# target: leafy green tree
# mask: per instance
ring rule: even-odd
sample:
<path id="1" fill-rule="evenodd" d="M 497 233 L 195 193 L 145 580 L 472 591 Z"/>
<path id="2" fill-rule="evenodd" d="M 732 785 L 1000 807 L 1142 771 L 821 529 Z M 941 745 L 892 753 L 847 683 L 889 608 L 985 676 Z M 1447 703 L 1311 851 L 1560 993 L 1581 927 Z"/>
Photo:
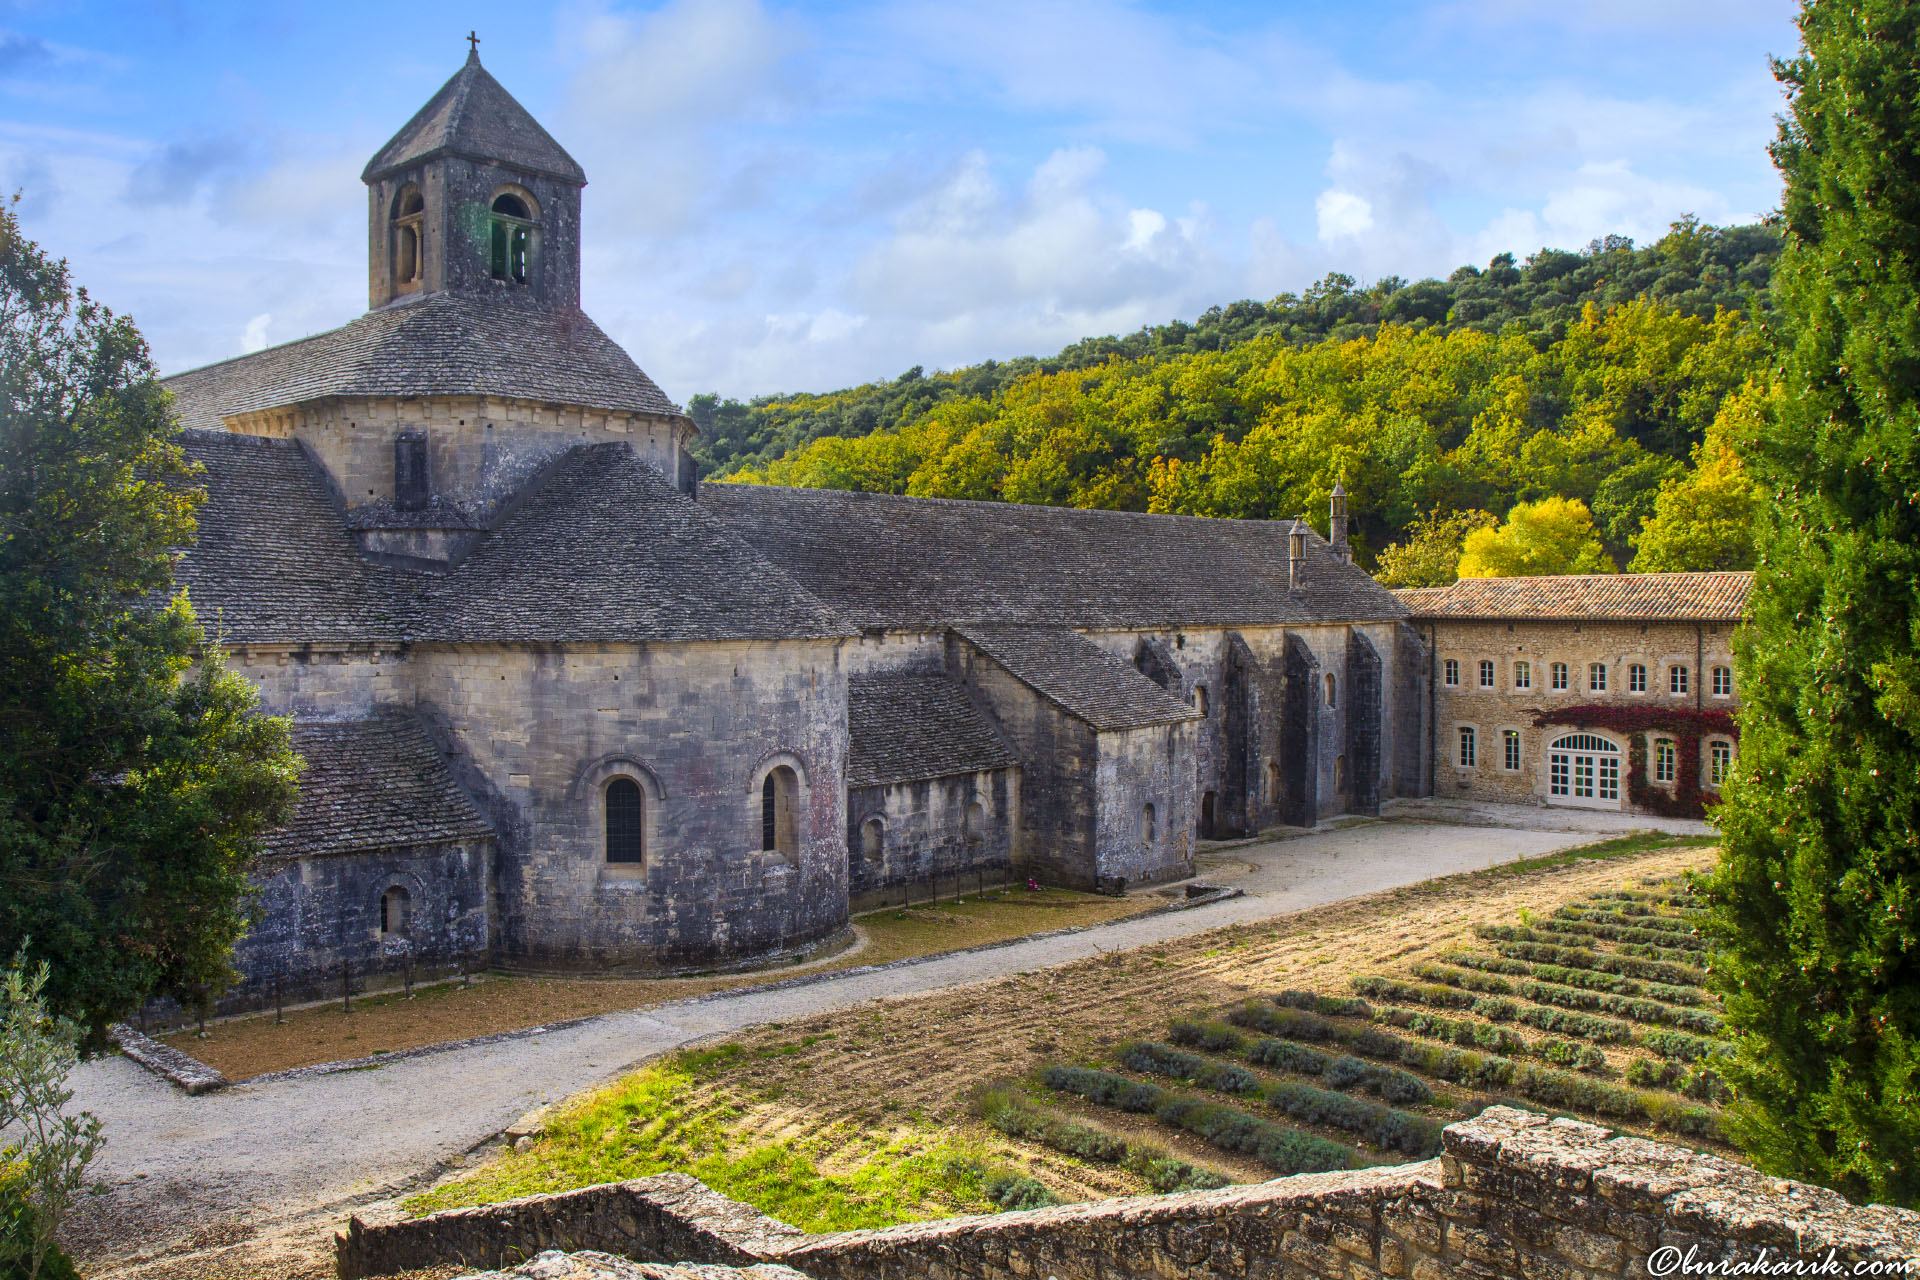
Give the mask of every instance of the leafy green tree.
<path id="1" fill-rule="evenodd" d="M 1457 580 L 1464 541 L 1468 534 L 1478 529 L 1498 527 L 1498 520 L 1490 513 L 1479 511 L 1441 513 L 1436 511 L 1416 518 L 1410 527 L 1405 541 L 1389 545 L 1379 553 L 1374 574 L 1384 587 L 1411 588 L 1446 586 Z"/>
<path id="2" fill-rule="evenodd" d="M 1458 568 L 1459 577 L 1502 577 L 1582 573 L 1615 573 L 1615 566 L 1600 545 L 1588 507 L 1577 499 L 1554 497 L 1515 506 L 1499 528 L 1479 528 L 1466 535 Z"/>
<path id="3" fill-rule="evenodd" d="M 1826 1184 L 1852 1197 L 1920 1207 L 1920 704 L 1920 167 L 1920 4 L 1913 0 L 1805 0 L 1799 18 L 1803 51 L 1775 68 L 1792 101 L 1772 153 L 1787 182 L 1783 214 L 1791 239 L 1774 286 L 1783 340 L 1781 391 L 1773 426 L 1748 448 L 1747 463 L 1768 499 L 1759 528 L 1751 618 L 1735 648 L 1742 688 L 1741 757 L 1718 820 L 1725 835 L 1723 859 L 1709 886 L 1714 974 L 1736 1050 L 1727 1074 L 1738 1095 L 1727 1128 L 1761 1169 Z"/>
<path id="4" fill-rule="evenodd" d="M 85 1184 L 85 1171 L 102 1146 L 101 1121 L 89 1112 L 66 1113 L 73 1092 L 63 1084 L 77 1061 L 81 1032 L 72 1022 L 49 1014 L 42 995 L 49 975 L 44 961 L 30 974 L 18 956 L 11 967 L 0 971 L 0 1128 L 14 1139 L 0 1149 L 0 1276 L 64 1280 L 77 1274 L 55 1243 L 56 1233 Z"/>
<path id="5" fill-rule="evenodd" d="M 1763 499 L 1734 444 L 1736 432 L 1751 440 L 1763 429 L 1767 405 L 1764 393 L 1754 386 L 1728 397 L 1705 440 L 1694 451 L 1694 470 L 1668 477 L 1654 497 L 1651 509 L 1634 542 L 1638 550 L 1630 568 L 1636 572 L 1650 572 L 1751 569 L 1754 564 L 1753 525 Z"/>
<path id="6" fill-rule="evenodd" d="M 198 497 L 171 410 L 137 330 L 71 287 L 66 269 L 21 235 L 11 210 L 0 209 L 0 952 L 48 962 L 47 1000 L 54 1013 L 76 1019 L 98 1046 L 106 1025 L 157 993 L 190 999 L 229 980 L 231 946 L 246 925 L 247 869 L 262 833 L 285 819 L 291 800 L 296 766 L 284 722 L 258 716 L 251 687 L 223 667 L 218 646 L 206 644 L 185 596 L 170 597 L 174 549 L 190 541 Z"/>

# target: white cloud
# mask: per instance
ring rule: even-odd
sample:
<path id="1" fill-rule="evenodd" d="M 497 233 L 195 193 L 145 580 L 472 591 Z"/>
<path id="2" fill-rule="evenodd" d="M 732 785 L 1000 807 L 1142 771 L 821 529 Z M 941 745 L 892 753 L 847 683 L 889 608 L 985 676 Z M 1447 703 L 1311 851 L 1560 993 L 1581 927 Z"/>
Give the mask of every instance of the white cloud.
<path id="1" fill-rule="evenodd" d="M 268 329 L 273 319 L 272 313 L 262 313 L 250 318 L 241 337 L 241 350 L 249 353 L 261 350 L 269 345 Z"/>
<path id="2" fill-rule="evenodd" d="M 1319 239 L 1324 242 L 1357 237 L 1373 229 L 1374 223 L 1372 203 L 1365 198 L 1352 192 L 1329 188 L 1318 196 L 1315 203 Z"/>

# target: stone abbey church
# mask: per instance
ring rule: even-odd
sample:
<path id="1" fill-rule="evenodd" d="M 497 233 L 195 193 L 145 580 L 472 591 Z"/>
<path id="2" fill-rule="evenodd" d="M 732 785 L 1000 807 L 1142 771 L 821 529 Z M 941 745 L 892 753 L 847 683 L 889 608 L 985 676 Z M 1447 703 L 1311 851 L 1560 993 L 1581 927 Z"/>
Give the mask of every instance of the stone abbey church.
<path id="1" fill-rule="evenodd" d="M 1299 522 L 1235 521 L 696 483 L 691 421 L 580 308 L 581 168 L 473 57 L 368 164 L 370 310 L 342 328 L 168 379 L 210 495 L 180 578 L 268 709 L 291 716 L 306 769 L 298 811 L 259 870 L 261 919 L 240 947 L 237 1002 L 339 982 L 340 973 L 482 961 L 530 971 L 683 972 L 799 955 L 843 937 L 851 911 L 930 886 L 1025 877 L 1091 889 L 1187 876 L 1196 839 L 1376 809 L 1382 797 L 1425 790 L 1427 653 L 1401 602 L 1350 561 L 1339 496 L 1328 542 Z"/>

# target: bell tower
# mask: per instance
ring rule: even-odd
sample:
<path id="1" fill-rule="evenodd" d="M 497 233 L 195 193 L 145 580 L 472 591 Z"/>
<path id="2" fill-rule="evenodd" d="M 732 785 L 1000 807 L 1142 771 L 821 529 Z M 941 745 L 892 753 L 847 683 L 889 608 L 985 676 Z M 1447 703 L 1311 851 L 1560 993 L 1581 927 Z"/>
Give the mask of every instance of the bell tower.
<path id="1" fill-rule="evenodd" d="M 369 305 L 372 310 L 440 293 L 482 297 L 552 311 L 578 311 L 580 304 L 579 240 L 581 192 L 587 179 L 579 165 L 481 65 L 474 36 L 466 63 L 369 162 L 362 176 L 369 190 Z"/>

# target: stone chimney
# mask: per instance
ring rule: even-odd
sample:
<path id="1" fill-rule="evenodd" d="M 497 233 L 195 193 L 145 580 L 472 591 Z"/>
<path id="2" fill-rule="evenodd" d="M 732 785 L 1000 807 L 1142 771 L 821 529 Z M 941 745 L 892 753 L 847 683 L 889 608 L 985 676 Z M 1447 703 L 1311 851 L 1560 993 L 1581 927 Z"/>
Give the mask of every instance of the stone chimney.
<path id="1" fill-rule="evenodd" d="M 1351 563 L 1352 559 L 1347 537 L 1348 510 L 1346 493 L 1342 484 L 1337 482 L 1331 493 L 1329 539 L 1334 556 L 1343 563 Z"/>
<path id="2" fill-rule="evenodd" d="M 1303 517 L 1297 517 L 1291 526 L 1289 534 L 1289 591 L 1299 590 L 1304 584 L 1304 566 L 1306 557 L 1307 537 L 1307 526 Z"/>

